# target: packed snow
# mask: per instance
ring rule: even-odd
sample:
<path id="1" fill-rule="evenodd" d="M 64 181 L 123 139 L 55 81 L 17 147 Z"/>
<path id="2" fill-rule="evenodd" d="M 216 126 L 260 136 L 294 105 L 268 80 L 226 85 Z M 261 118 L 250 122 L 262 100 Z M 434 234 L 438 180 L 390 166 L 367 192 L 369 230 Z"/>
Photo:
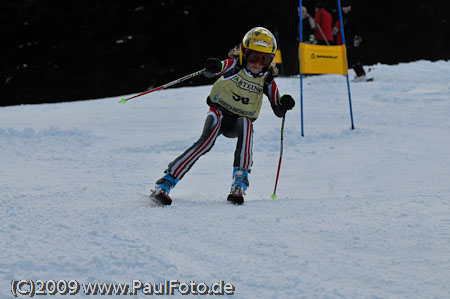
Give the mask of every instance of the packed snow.
<path id="1" fill-rule="evenodd" d="M 450 298 L 450 61 L 418 61 L 396 65 L 373 65 L 367 75 L 376 79 L 372 82 L 350 84 L 356 129 L 351 130 L 346 78 L 337 74 L 304 77 L 304 138 L 300 133 L 300 78 L 276 78 L 281 92 L 293 95 L 298 105 L 286 117 L 284 151 L 276 199 L 272 199 L 279 156 L 281 120 L 274 115 L 266 98 L 259 118 L 254 124 L 254 161 L 244 205 L 238 206 L 225 203 L 231 183 L 233 157 L 236 140 L 220 136 L 213 149 L 198 162 L 171 193 L 173 204 L 167 207 L 155 207 L 146 196 L 169 163 L 199 137 L 208 108 L 205 101 L 211 86 L 176 88 L 155 92 L 121 105 L 119 97 L 79 102 L 0 107 L 0 298 L 10 298 L 13 280 L 74 281 L 81 283 L 161 283 L 166 280 L 211 285 L 221 281 L 234 285 L 234 298 Z M 83 286 L 75 297 L 84 297 Z M 23 284 L 24 295 L 29 287 Z"/>

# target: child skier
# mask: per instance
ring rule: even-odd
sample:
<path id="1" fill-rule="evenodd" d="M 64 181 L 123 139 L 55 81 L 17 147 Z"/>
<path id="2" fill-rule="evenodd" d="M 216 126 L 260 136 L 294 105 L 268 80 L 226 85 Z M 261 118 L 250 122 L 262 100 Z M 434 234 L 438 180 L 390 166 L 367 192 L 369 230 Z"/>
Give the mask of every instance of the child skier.
<path id="1" fill-rule="evenodd" d="M 276 40 L 270 31 L 262 27 L 256 27 L 246 33 L 240 45 L 238 54 L 229 59 L 222 61 L 211 57 L 206 61 L 204 75 L 209 78 L 220 77 L 213 85 L 212 89 L 207 99 L 207 103 L 210 107 L 206 119 L 202 134 L 198 140 L 182 154 L 170 163 L 165 171 L 165 176 L 158 180 L 154 189 L 150 192 L 152 200 L 161 204 L 168 205 L 172 203 L 169 193 L 190 169 L 198 159 L 212 148 L 217 137 L 222 134 L 229 138 L 238 138 L 234 158 L 233 179 L 230 192 L 227 201 L 237 204 L 242 204 L 244 200 L 243 196 L 249 185 L 248 176 L 252 165 L 253 123 L 258 117 L 262 104 L 263 93 L 268 97 L 275 116 L 282 117 L 289 110 L 294 107 L 295 102 L 290 95 L 279 96 L 279 92 L 270 67 L 277 49 Z"/>

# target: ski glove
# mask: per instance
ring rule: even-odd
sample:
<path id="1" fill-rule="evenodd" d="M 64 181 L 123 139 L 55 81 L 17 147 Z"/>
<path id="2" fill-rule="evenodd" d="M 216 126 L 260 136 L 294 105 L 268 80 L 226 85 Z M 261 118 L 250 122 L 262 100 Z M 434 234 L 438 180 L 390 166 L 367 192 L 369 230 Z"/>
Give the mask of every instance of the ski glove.
<path id="1" fill-rule="evenodd" d="M 362 38 L 360 36 L 356 35 L 355 34 L 353 41 L 353 43 L 354 47 L 358 47 L 361 43 L 362 42 Z"/>
<path id="2" fill-rule="evenodd" d="M 285 111 L 292 109 L 295 105 L 295 102 L 291 95 L 287 95 L 286 94 L 282 96 L 279 101 L 282 109 Z"/>
<path id="3" fill-rule="evenodd" d="M 333 27 L 333 35 L 337 35 L 339 32 L 339 28 L 337 27 Z"/>
<path id="4" fill-rule="evenodd" d="M 212 78 L 215 77 L 215 74 L 221 72 L 222 70 L 222 63 L 219 59 L 213 58 L 208 58 L 205 63 L 205 71 L 203 74 L 204 76 L 208 78 Z"/>

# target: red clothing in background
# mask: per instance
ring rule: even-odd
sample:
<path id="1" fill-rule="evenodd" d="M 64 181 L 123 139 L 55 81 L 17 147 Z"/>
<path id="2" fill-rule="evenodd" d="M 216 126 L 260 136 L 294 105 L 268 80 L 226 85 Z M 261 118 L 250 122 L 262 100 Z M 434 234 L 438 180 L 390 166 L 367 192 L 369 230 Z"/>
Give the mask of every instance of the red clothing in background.
<path id="1" fill-rule="evenodd" d="M 332 18 L 331 14 L 326 11 L 325 9 L 321 8 L 316 12 L 315 17 L 316 28 L 315 32 L 315 36 L 318 41 L 323 41 L 325 40 L 317 25 L 319 25 L 323 32 L 323 33 L 328 41 L 331 42 L 333 41 L 332 22 Z"/>

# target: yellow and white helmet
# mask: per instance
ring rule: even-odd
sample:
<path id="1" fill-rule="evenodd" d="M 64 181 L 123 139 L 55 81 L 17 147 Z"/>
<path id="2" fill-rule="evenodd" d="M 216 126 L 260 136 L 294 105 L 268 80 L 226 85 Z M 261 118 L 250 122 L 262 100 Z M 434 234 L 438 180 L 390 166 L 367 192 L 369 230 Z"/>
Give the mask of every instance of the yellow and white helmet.
<path id="1" fill-rule="evenodd" d="M 268 29 L 261 27 L 255 27 L 246 33 L 241 43 L 239 59 L 242 65 L 244 57 L 244 53 L 247 49 L 254 51 L 268 54 L 275 55 L 277 48 L 277 44 L 276 40 L 274 36 Z"/>

